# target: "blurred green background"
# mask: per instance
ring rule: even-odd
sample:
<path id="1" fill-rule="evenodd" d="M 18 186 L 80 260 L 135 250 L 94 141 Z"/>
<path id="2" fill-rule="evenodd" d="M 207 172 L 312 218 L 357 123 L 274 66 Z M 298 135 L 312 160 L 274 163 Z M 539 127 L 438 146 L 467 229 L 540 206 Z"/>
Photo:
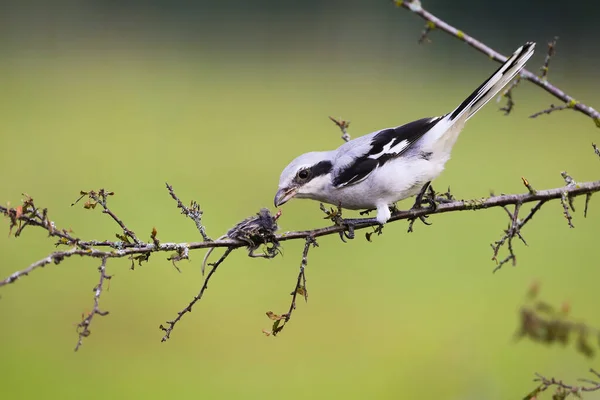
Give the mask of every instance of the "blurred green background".
<path id="1" fill-rule="evenodd" d="M 498 66 L 462 43 L 434 31 L 431 45 L 417 45 L 423 21 L 385 1 L 227 2 L 164 2 L 65 1 L 59 2 L 2 2 L 1 104 L 0 201 L 17 205 L 28 192 L 60 227 L 69 227 L 82 238 L 113 239 L 117 226 L 99 212 L 70 206 L 81 190 L 105 188 L 116 192 L 110 207 L 145 240 L 155 226 L 162 241 L 199 241 L 193 222 L 181 216 L 163 186 L 167 180 L 185 202 L 195 198 L 202 206 L 209 235 L 216 238 L 240 220 L 266 206 L 271 208 L 281 169 L 299 153 L 341 145 L 339 130 L 326 118 L 330 115 L 350 120 L 353 136 L 451 110 Z M 583 200 L 578 199 L 573 229 L 568 228 L 559 203 L 548 204 L 524 231 L 529 247 L 516 243 L 518 265 L 493 274 L 490 243 L 499 239 L 508 222 L 502 209 L 434 216 L 429 228 L 417 223 L 415 232 L 407 235 L 405 222 L 391 224 L 370 244 L 361 237 L 345 245 L 336 237 L 324 237 L 310 254 L 308 269 L 309 303 L 301 302 L 288 327 L 275 339 L 260 332 L 271 325 L 265 311 L 285 312 L 298 271 L 302 242 L 285 242 L 283 256 L 269 261 L 247 258 L 244 251 L 235 252 L 217 274 L 204 300 L 179 324 L 166 344 L 157 326 L 174 317 L 200 289 L 202 252 L 194 252 L 179 274 L 163 254 L 131 272 L 128 260 L 110 260 L 107 273 L 115 275 L 100 304 L 110 315 L 94 319 L 91 335 L 77 354 L 75 326 L 92 305 L 98 260 L 70 259 L 57 266 L 52 265 L 0 290 L 0 380 L 5 398 L 279 398 L 376 398 L 497 399 L 520 398 L 534 387 L 533 372 L 574 380 L 599 362 L 585 359 L 572 349 L 513 341 L 518 308 L 531 281 L 540 280 L 544 298 L 553 303 L 570 302 L 574 315 L 598 326 L 598 260 L 594 252 L 599 233 L 600 205 L 593 199 L 587 220 L 582 216 Z M 521 175 L 538 189 L 562 186 L 560 171 L 566 170 L 578 181 L 598 179 L 598 161 L 590 146 L 600 132 L 584 115 L 567 111 L 531 120 L 527 116 L 557 101 L 527 82 L 515 90 L 516 110 L 505 118 L 493 102 L 468 123 L 442 176 L 433 185 L 441 191 L 450 185 L 458 198 L 474 198 L 494 192 L 522 192 Z M 543 62 L 546 41 L 561 35 L 550 73 L 551 81 L 582 101 L 600 108 L 598 70 L 596 4 L 583 3 L 574 11 L 557 1 L 519 3 L 519 12 L 502 3 L 430 1 L 424 6 L 506 54 L 528 39 L 540 44 L 528 68 L 535 71 Z M 42 231 L 27 229 L 19 240 L 0 234 L 0 275 L 4 277 L 55 250 Z M 294 201 L 284 206 L 280 226 L 285 231 L 326 225 L 316 202 Z"/>

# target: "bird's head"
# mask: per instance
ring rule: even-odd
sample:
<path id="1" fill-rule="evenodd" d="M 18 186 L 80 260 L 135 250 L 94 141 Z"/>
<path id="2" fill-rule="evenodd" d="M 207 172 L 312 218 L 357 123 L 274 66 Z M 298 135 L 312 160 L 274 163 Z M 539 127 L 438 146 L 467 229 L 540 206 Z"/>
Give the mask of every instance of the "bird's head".
<path id="1" fill-rule="evenodd" d="M 300 198 L 319 199 L 319 194 L 323 192 L 323 187 L 330 184 L 330 173 L 332 169 L 332 163 L 330 157 L 330 152 L 311 152 L 302 155 L 293 160 L 281 173 L 278 189 L 274 199 L 274 204 L 277 207 L 285 203 L 294 197 Z"/>

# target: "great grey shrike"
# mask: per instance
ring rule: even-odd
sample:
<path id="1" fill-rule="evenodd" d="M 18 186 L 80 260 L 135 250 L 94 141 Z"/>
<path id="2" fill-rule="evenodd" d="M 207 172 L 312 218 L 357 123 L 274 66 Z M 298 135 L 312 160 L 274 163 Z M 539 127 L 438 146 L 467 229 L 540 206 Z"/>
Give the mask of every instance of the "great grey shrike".
<path id="1" fill-rule="evenodd" d="M 442 116 L 421 119 L 397 127 L 384 129 L 353 139 L 330 151 L 309 152 L 294 159 L 281 173 L 278 190 L 274 199 L 275 207 L 280 206 L 295 197 L 311 199 L 354 210 L 377 209 L 376 221 L 383 226 L 391 216 L 389 207 L 399 201 L 418 194 L 422 188 L 440 175 L 450 157 L 451 150 L 466 122 L 490 100 L 500 92 L 521 70 L 534 51 L 535 43 L 527 42 L 516 50 L 502 65 L 454 110 Z"/>

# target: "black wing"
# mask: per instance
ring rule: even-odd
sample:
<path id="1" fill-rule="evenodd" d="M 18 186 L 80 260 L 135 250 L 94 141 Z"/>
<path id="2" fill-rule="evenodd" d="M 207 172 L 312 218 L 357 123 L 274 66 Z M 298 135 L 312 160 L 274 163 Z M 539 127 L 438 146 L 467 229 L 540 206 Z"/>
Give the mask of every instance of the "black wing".
<path id="1" fill-rule="evenodd" d="M 441 120 L 442 116 L 433 118 L 425 118 L 408 123 L 399 127 L 386 129 L 380 131 L 375 134 L 369 143 L 369 147 L 365 153 L 336 174 L 333 181 L 334 186 L 341 187 L 355 184 L 367 178 L 370 173 L 390 160 L 398 157 L 404 153 L 420 138 Z"/>

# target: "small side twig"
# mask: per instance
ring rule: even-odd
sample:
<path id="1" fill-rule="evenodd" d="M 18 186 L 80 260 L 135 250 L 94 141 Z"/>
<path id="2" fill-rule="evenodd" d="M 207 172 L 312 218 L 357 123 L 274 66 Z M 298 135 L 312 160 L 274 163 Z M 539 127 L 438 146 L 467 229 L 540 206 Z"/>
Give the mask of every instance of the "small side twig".
<path id="1" fill-rule="evenodd" d="M 351 138 L 347 130 L 350 124 L 350 121 L 346 121 L 341 119 L 337 119 L 329 115 L 329 119 L 336 124 L 340 130 L 341 130 L 342 134 L 341 138 L 346 142 L 348 142 Z"/>
<path id="2" fill-rule="evenodd" d="M 543 79 L 547 79 L 548 72 L 549 70 L 549 63 L 551 59 L 554 55 L 556 51 L 556 45 L 558 38 L 556 35 L 552 41 L 548 43 L 548 49 L 543 66 L 540 68 L 541 72 L 541 78 Z"/>
<path id="3" fill-rule="evenodd" d="M 541 208 L 546 203 L 547 199 L 542 199 L 535 204 L 523 220 L 518 219 L 519 212 L 522 204 L 518 203 L 514 205 L 514 211 L 512 212 L 505 206 L 502 207 L 508 215 L 510 222 L 508 228 L 504 232 L 502 238 L 491 245 L 493 252 L 492 260 L 496 262 L 497 264 L 493 272 L 497 272 L 505 264 L 510 261 L 512 261 L 512 266 L 516 266 L 516 253 L 515 255 L 512 241 L 514 237 L 519 238 L 527 247 L 527 243 L 522 235 L 521 230 L 533 217 Z M 531 195 L 536 195 L 537 193 L 530 183 L 526 178 L 522 177 L 523 184 L 525 185 Z M 509 254 L 505 258 L 499 261 L 498 256 L 500 250 L 506 243 Z"/>
<path id="4" fill-rule="evenodd" d="M 572 216 L 570 210 L 575 211 L 573 202 L 573 198 L 565 191 L 561 194 L 561 204 L 563 208 L 563 213 L 568 222 L 569 228 L 574 228 L 572 221 Z M 575 181 L 565 170 L 560 173 L 568 187 L 575 187 L 576 185 Z M 584 214 L 585 216 L 587 213 L 587 204 Z M 585 202 L 588 203 L 589 199 Z"/>
<path id="5" fill-rule="evenodd" d="M 419 45 L 420 44 L 427 43 L 431 43 L 431 39 L 429 37 L 429 33 L 432 32 L 435 28 L 435 23 L 431 21 L 427 21 L 423 30 L 418 40 Z"/>
<path id="6" fill-rule="evenodd" d="M 235 248 L 228 247 L 224 253 L 217 262 L 208 264 L 213 267 L 212 268 L 205 279 L 201 289 L 198 293 L 183 310 L 179 311 L 177 316 L 174 320 L 166 321 L 167 326 L 161 325 L 158 327 L 164 332 L 164 336 L 162 337 L 161 342 L 164 342 L 168 340 L 176 324 L 182 319 L 184 315 L 191 312 L 193 307 L 203 296 L 208 287 L 208 284 L 212 276 L 216 271 L 219 266 L 230 254 Z"/>
<path id="7" fill-rule="evenodd" d="M 87 196 L 90 199 L 84 203 L 84 208 L 89 209 L 94 209 L 99 204 L 102 208 L 104 214 L 108 214 L 119 226 L 122 230 L 123 234 L 117 234 L 117 237 L 125 243 L 130 244 L 130 238 L 137 246 L 143 243 L 139 240 L 134 232 L 127 227 L 124 223 L 113 211 L 109 209 L 107 204 L 108 200 L 108 197 L 112 196 L 116 193 L 103 189 L 103 188 L 97 191 L 93 190 L 80 192 L 80 196 L 71 206 L 75 205 L 82 199 Z"/>
<path id="8" fill-rule="evenodd" d="M 521 205 L 520 203 L 514 205 L 514 211 L 511 213 L 506 206 L 503 207 L 509 217 L 510 221 L 509 227 L 504 232 L 504 234 L 501 239 L 492 244 L 493 254 L 492 260 L 496 262 L 498 266 L 492 271 L 495 272 L 500 269 L 503 265 L 509 261 L 512 261 L 512 265 L 516 267 L 516 256 L 513 249 L 512 241 L 514 237 L 518 237 L 526 246 L 527 244 L 520 232 L 522 225 L 518 218 L 518 216 Z M 507 247 L 509 253 L 507 257 L 500 261 L 497 258 L 499 251 L 506 243 Z"/>
<path id="9" fill-rule="evenodd" d="M 192 200 L 189 208 L 185 206 L 179 198 L 175 193 L 173 187 L 166 182 L 166 187 L 168 191 L 171 196 L 177 203 L 177 207 L 181 209 L 181 214 L 182 214 L 193 220 L 204 241 L 211 241 L 207 234 L 204 226 L 202 223 L 202 218 L 203 212 L 197 202 Z"/>
<path id="10" fill-rule="evenodd" d="M 101 265 L 98 267 L 99 275 L 100 275 L 98 283 L 94 288 L 94 304 L 92 310 L 88 313 L 83 315 L 82 321 L 77 324 L 78 340 L 74 351 L 77 351 L 83 343 L 83 339 L 87 337 L 91 334 L 90 326 L 95 315 L 105 316 L 110 313 L 107 311 L 101 311 L 99 307 L 99 302 L 104 286 L 105 281 L 110 280 L 112 276 L 106 274 L 106 265 L 107 259 L 106 257 L 102 259 Z"/>
<path id="11" fill-rule="evenodd" d="M 599 157 L 600 157 L 600 150 L 596 144 L 594 143 L 592 143 L 592 146 L 596 155 Z"/>
<path id="12" fill-rule="evenodd" d="M 314 237 L 310 236 L 305 238 L 305 243 L 299 272 L 294 290 L 291 294 L 292 298 L 288 312 L 282 315 L 278 315 L 269 310 L 266 314 L 269 318 L 274 321 L 271 331 L 263 330 L 263 333 L 268 336 L 272 335 L 275 336 L 282 331 L 284 327 L 290 320 L 293 312 L 296 308 L 296 300 L 298 295 L 303 296 L 306 302 L 308 299 L 308 292 L 306 284 L 306 275 L 305 270 L 308 260 L 308 253 L 311 246 L 317 248 L 318 244 Z"/>
<path id="13" fill-rule="evenodd" d="M 579 379 L 580 382 L 586 383 L 589 385 L 579 385 L 567 384 L 562 380 L 554 378 L 555 377 L 548 378 L 536 372 L 536 377 L 533 381 L 542 383 L 523 399 L 530 400 L 537 398 L 538 394 L 545 391 L 554 385 L 557 388 L 553 398 L 558 399 L 564 399 L 571 394 L 577 398 L 581 398 L 581 392 L 594 392 L 600 390 L 600 379 L 596 380 L 594 379 Z M 600 378 L 600 373 L 593 369 L 589 369 L 591 373 L 598 378 Z"/>
<path id="14" fill-rule="evenodd" d="M 505 106 L 500 108 L 499 111 L 504 111 L 504 115 L 509 115 L 513 109 L 515 104 L 512 94 L 514 89 L 516 88 L 521 81 L 521 77 L 519 74 L 511 83 L 502 93 L 498 98 L 498 102 L 503 97 L 507 98 L 507 102 Z"/>
<path id="15" fill-rule="evenodd" d="M 570 108 L 568 105 L 555 106 L 554 104 L 551 104 L 549 108 L 540 111 L 533 114 L 528 117 L 531 118 L 536 118 L 541 115 L 546 114 L 550 114 L 553 112 L 564 110 Z"/>

